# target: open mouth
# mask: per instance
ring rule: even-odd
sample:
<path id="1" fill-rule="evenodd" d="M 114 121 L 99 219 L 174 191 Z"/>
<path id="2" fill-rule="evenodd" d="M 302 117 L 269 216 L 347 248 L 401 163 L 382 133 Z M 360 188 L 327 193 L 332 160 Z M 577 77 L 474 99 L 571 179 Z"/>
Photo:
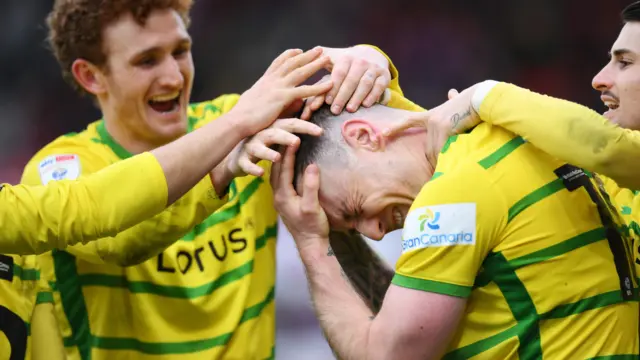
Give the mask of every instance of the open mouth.
<path id="1" fill-rule="evenodd" d="M 614 103 L 605 103 L 606 107 L 607 105 L 608 110 L 614 110 L 618 109 L 619 105 L 620 104 Z"/>
<path id="2" fill-rule="evenodd" d="M 173 93 L 164 95 L 160 95 L 152 97 L 148 102 L 149 106 L 154 110 L 160 113 L 169 113 L 178 110 L 180 103 L 180 98 L 181 92 L 175 92 Z"/>

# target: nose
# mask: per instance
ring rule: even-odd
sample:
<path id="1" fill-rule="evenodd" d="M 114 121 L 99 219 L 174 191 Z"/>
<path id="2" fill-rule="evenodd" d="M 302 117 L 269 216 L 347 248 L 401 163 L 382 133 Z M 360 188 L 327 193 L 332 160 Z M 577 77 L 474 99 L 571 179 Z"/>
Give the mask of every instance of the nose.
<path id="1" fill-rule="evenodd" d="M 610 64 L 609 64 L 602 68 L 600 72 L 595 75 L 592 81 L 592 87 L 596 90 L 600 91 L 604 91 L 613 88 L 613 77 L 612 70 Z"/>
<path id="2" fill-rule="evenodd" d="M 374 240 L 381 240 L 384 236 L 386 234 L 386 230 L 384 224 L 381 220 L 376 218 L 370 219 L 364 219 L 357 224 L 356 230 L 367 237 Z"/>
<path id="3" fill-rule="evenodd" d="M 184 82 L 184 77 L 182 73 L 178 62 L 173 58 L 168 58 L 163 65 L 162 71 L 163 71 L 162 75 L 160 79 L 160 85 L 164 87 L 174 89 L 178 89 L 182 87 Z"/>

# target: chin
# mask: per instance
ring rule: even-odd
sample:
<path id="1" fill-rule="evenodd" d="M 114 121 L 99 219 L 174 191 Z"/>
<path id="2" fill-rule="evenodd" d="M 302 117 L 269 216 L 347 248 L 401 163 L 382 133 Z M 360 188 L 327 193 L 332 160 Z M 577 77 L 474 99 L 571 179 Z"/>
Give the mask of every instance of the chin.
<path id="1" fill-rule="evenodd" d="M 156 137 L 163 140 L 167 142 L 174 140 L 186 134 L 188 130 L 188 123 L 186 117 L 183 119 L 179 119 L 175 121 L 171 122 L 153 122 L 148 125 Z"/>

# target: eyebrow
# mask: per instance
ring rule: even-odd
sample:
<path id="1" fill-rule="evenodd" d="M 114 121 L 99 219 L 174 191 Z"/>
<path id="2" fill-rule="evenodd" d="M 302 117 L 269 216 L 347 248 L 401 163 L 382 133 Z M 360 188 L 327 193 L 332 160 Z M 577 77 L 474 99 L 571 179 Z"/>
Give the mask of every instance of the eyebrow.
<path id="1" fill-rule="evenodd" d="M 161 46 L 155 46 L 140 51 L 134 54 L 131 58 L 134 59 L 140 58 L 140 57 L 162 51 L 163 47 Z M 184 37 L 179 39 L 179 40 L 175 42 L 174 46 L 178 47 L 182 46 L 189 45 L 192 43 L 192 39 L 189 37 Z"/>
<path id="2" fill-rule="evenodd" d="M 613 52 L 609 52 L 609 57 L 613 56 L 618 57 L 632 53 L 634 52 L 629 49 L 623 48 L 619 49 L 618 49 L 611 51 Z"/>

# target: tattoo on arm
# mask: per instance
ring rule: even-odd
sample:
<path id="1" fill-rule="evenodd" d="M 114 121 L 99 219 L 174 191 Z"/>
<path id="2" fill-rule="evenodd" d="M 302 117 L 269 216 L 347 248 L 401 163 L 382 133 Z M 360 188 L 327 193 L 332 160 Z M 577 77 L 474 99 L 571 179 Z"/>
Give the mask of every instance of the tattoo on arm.
<path id="1" fill-rule="evenodd" d="M 462 113 L 457 113 L 452 116 L 450 122 L 451 120 L 451 125 L 453 130 L 457 129 L 461 121 L 462 121 L 468 118 L 471 114 L 471 107 L 464 112 Z"/>
<path id="2" fill-rule="evenodd" d="M 334 256 L 335 254 L 332 248 L 331 249 L 331 244 L 328 249 L 327 256 Z"/>
<path id="3" fill-rule="evenodd" d="M 337 232 L 331 232 L 329 237 L 330 241 L 330 246 L 327 255 L 336 257 L 342 268 L 342 273 L 351 284 L 356 291 L 363 299 L 374 313 L 378 313 L 382 304 L 384 297 L 393 277 L 394 272 L 368 245 L 363 237 L 358 234 L 348 234 Z"/>

